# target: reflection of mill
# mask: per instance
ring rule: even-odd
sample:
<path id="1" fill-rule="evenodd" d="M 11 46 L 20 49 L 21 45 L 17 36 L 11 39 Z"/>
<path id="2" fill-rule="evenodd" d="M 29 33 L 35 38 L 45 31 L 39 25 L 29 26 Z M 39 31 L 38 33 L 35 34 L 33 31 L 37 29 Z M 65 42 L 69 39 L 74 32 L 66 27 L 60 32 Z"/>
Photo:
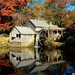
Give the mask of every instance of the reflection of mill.
<path id="1" fill-rule="evenodd" d="M 15 69 L 15 73 L 17 73 L 19 70 L 21 73 L 24 73 L 24 74 L 21 75 L 25 75 L 25 71 L 27 71 L 29 73 L 30 72 L 30 73 L 36 72 L 41 70 L 45 70 L 49 65 L 43 65 L 43 64 L 40 65 L 40 64 L 38 64 L 38 62 L 36 60 L 39 60 L 39 55 L 38 55 L 38 48 L 37 49 L 35 49 L 36 50 L 36 54 L 35 54 L 37 56 L 35 60 L 33 52 L 34 53 L 34 50 L 32 50 L 32 48 L 10 48 L 10 59 L 15 68 L 14 69 Z M 40 63 L 40 62 L 39 62 Z M 18 75 L 19 75 L 19 74 Z"/>
<path id="2" fill-rule="evenodd" d="M 63 55 L 62 57 L 61 52 L 57 52 L 59 53 L 55 52 L 52 54 L 51 55 L 52 52 L 47 50 L 45 50 L 42 48 L 34 48 L 36 49 L 32 48 L 34 49 L 30 48 L 10 48 L 10 59 L 15 68 L 15 73 L 19 72 L 17 71 L 19 70 L 22 74 L 24 72 L 25 74 L 25 71 L 32 73 L 39 71 L 41 71 L 46 69 L 50 66 L 49 65 L 58 63 L 59 62 L 59 58 L 63 59 Z M 57 60 L 57 62 L 51 63 L 51 62 L 55 60 L 56 58 Z M 60 63 L 62 63 L 61 60 Z M 36 55 L 36 59 L 35 57 Z"/>
<path id="3" fill-rule="evenodd" d="M 43 49 L 42 47 L 39 51 L 39 58 L 41 62 L 47 62 L 45 63 L 49 62 L 53 62 L 54 60 L 54 62 L 58 61 L 63 60 L 63 53 L 60 51 L 53 51 L 43 50 Z"/>

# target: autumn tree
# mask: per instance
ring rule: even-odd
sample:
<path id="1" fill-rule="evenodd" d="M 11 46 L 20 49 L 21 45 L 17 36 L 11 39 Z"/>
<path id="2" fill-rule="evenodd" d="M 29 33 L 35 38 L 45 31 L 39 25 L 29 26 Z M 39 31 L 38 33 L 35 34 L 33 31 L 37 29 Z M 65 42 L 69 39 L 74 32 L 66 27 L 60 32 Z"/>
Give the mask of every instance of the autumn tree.
<path id="1" fill-rule="evenodd" d="M 65 20 L 62 20 L 63 18 L 66 19 L 67 17 L 67 13 L 66 15 L 67 11 L 63 10 L 68 6 L 65 4 L 69 3 L 63 0 L 46 0 L 43 6 L 44 7 L 43 14 L 44 12 L 43 17 L 49 21 L 49 22 L 52 21 L 54 25 L 55 24 L 58 24 L 56 25 L 63 26 L 61 25 L 65 22 L 62 22 Z"/>
<path id="2" fill-rule="evenodd" d="M 1 0 L 0 3 L 0 10 L 1 8 L 0 13 L 1 11 L 0 16 L 0 31 L 10 31 L 15 25 L 19 25 L 20 26 L 21 25 L 19 21 L 14 22 L 13 16 L 15 15 L 15 12 L 16 14 L 18 9 L 19 11 L 19 7 L 24 7 L 22 8 L 27 7 L 27 2 L 30 2 L 30 0 Z M 20 18 L 20 17 L 19 16 L 19 18 Z"/>

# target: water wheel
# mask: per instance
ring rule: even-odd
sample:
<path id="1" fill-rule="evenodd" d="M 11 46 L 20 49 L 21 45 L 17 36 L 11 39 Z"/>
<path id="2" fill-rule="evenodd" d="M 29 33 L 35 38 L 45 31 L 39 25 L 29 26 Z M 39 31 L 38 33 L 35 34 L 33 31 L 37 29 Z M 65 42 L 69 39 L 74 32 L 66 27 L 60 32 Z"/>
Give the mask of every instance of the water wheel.
<path id="1" fill-rule="evenodd" d="M 41 46 L 42 44 L 43 46 L 44 42 L 48 36 L 48 31 L 46 29 L 42 29 L 39 33 L 39 42 Z"/>

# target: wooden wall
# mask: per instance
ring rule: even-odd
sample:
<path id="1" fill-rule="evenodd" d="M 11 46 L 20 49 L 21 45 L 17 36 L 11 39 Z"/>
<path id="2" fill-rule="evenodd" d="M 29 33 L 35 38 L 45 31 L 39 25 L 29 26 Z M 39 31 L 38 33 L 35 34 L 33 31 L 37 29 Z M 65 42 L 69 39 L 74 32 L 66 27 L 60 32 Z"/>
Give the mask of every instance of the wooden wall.
<path id="1" fill-rule="evenodd" d="M 31 42 L 34 37 L 33 35 L 21 35 L 21 42 Z"/>
<path id="2" fill-rule="evenodd" d="M 9 36 L 10 34 L 10 42 L 15 42 L 16 40 L 16 43 L 19 39 L 18 38 L 16 39 L 16 34 L 21 34 L 16 30 L 15 26 L 14 29 L 10 32 Z M 14 40 L 11 39 L 15 38 L 14 39 Z"/>

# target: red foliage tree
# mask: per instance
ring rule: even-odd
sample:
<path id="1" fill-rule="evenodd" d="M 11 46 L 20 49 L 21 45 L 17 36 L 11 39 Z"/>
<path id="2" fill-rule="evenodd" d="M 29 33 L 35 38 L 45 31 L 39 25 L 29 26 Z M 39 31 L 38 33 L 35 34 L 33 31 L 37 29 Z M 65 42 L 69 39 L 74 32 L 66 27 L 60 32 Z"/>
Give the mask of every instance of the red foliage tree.
<path id="1" fill-rule="evenodd" d="M 1 0 L 0 3 L 0 31 L 3 31 L 1 30 L 6 31 L 4 30 L 10 31 L 16 24 L 15 23 L 11 25 L 10 23 L 13 21 L 12 15 L 13 17 L 14 13 L 15 11 L 16 13 L 16 8 L 20 7 L 18 6 L 25 7 L 27 6 L 27 2 L 30 2 L 30 0 Z M 19 21 L 18 23 L 17 21 L 18 25 L 20 25 Z"/>

